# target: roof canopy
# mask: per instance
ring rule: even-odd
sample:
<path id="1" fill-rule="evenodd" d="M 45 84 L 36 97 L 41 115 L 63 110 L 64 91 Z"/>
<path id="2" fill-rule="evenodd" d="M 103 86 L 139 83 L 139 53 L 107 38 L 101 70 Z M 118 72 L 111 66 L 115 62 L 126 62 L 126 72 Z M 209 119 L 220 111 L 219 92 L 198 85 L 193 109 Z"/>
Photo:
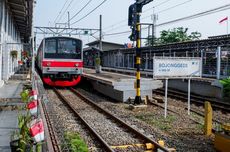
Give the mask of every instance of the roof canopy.
<path id="1" fill-rule="evenodd" d="M 29 39 L 31 35 L 32 22 L 33 14 L 33 4 L 34 0 L 7 0 L 7 5 L 8 5 L 12 16 L 15 22 L 16 26 L 20 33 L 21 37 L 24 42 L 27 42 Z"/>

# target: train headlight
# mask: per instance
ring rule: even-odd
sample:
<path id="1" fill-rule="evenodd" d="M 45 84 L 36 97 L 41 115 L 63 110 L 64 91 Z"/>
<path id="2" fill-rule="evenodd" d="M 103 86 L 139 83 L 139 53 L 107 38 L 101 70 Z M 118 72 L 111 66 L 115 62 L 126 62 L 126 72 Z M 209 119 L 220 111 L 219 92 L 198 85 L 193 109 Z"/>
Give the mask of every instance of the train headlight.
<path id="1" fill-rule="evenodd" d="M 48 61 L 47 66 L 50 67 L 51 63 L 49 62 Z"/>
<path id="2" fill-rule="evenodd" d="M 77 63 L 74 65 L 77 67 L 80 65 Z"/>

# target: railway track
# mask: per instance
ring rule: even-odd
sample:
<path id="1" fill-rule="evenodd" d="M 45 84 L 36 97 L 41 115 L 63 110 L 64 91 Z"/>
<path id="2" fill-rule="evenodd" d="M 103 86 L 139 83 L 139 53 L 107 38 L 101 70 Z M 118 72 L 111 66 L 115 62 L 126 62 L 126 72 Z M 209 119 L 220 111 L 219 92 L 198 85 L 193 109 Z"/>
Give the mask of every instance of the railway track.
<path id="1" fill-rule="evenodd" d="M 43 102 L 41 102 L 42 107 L 45 117 L 47 124 L 48 129 L 50 136 L 51 142 L 53 147 L 53 151 L 56 152 L 61 152 L 61 148 L 60 148 L 58 143 L 58 139 L 55 133 L 54 128 L 51 122 L 50 117 L 45 106 Z"/>
<path id="2" fill-rule="evenodd" d="M 81 120 L 84 125 L 94 136 L 105 149 L 107 151 L 144 151 L 148 150 L 153 151 L 173 151 L 173 149 L 169 149 L 164 147 L 158 143 L 137 130 L 132 126 L 129 125 L 119 118 L 99 106 L 91 100 L 74 89 L 70 87 L 70 90 L 60 91 L 55 88 L 54 87 L 54 91 L 62 102 L 66 105 L 77 118 Z"/>
<path id="3" fill-rule="evenodd" d="M 193 95 L 191 95 L 191 102 L 198 105 L 204 106 L 204 103 L 205 101 L 209 101 L 211 103 L 214 110 L 221 110 L 223 112 L 230 112 L 230 103 L 229 103 L 218 101 L 211 99 L 199 96 Z M 187 101 L 187 94 L 185 93 L 173 90 L 168 90 L 168 96 L 171 97 L 178 99 L 180 99 L 184 101 Z M 157 89 L 152 92 L 158 94 L 163 95 L 165 94 L 164 89 Z"/>

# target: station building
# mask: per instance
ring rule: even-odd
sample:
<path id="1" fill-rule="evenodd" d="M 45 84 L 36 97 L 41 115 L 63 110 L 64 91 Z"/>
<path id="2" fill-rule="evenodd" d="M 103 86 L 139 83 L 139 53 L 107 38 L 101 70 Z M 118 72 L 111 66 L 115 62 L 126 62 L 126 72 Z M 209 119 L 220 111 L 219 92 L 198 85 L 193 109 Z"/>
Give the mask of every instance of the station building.
<path id="1" fill-rule="evenodd" d="M 31 48 L 29 44 L 31 36 L 32 30 L 33 6 L 34 0 L 0 0 L 0 87 L 18 70 L 19 66 L 19 62 L 22 61 L 22 52 L 26 49 Z"/>

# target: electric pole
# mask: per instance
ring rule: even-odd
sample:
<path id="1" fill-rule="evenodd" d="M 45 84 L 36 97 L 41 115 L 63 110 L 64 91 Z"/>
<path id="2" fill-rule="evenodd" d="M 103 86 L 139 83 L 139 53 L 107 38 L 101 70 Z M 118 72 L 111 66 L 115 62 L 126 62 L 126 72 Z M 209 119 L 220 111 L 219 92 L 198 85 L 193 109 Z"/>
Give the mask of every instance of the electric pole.
<path id="1" fill-rule="evenodd" d="M 100 44 L 99 45 L 99 49 L 102 50 L 102 15 L 100 15 L 100 26 L 99 24 L 100 28 L 99 27 L 100 31 L 100 35 L 99 38 Z"/>
<path id="2" fill-rule="evenodd" d="M 153 13 L 152 18 L 153 22 L 152 35 L 152 47 L 154 45 L 154 41 L 156 37 L 156 22 L 158 17 L 156 13 L 155 15 L 154 8 L 153 6 Z"/>
<path id="3" fill-rule="evenodd" d="M 68 28 L 70 28 L 70 14 L 68 10 Z"/>

